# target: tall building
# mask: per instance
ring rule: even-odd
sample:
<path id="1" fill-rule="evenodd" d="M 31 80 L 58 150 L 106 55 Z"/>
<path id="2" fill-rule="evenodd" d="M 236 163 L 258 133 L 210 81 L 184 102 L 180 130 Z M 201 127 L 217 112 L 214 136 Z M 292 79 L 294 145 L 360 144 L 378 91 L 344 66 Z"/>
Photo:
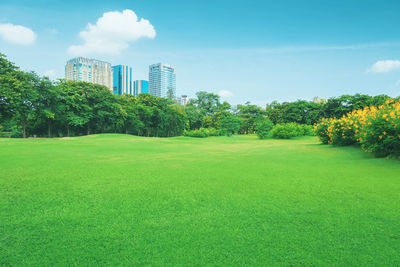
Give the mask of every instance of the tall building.
<path id="1" fill-rule="evenodd" d="M 67 80 L 83 81 L 91 83 L 99 84 L 103 85 L 107 87 L 111 90 L 113 90 L 113 74 L 112 68 L 110 63 L 98 60 L 81 57 L 78 57 L 67 61 L 65 68 L 65 76 Z"/>
<path id="2" fill-rule="evenodd" d="M 142 93 L 149 93 L 149 82 L 145 80 L 135 80 L 134 83 L 134 95 L 137 96 Z"/>
<path id="3" fill-rule="evenodd" d="M 123 95 L 134 95 L 134 92 L 132 78 L 132 68 L 124 65 L 122 65 L 112 66 L 113 70 L 113 92 L 114 94 Z"/>
<path id="4" fill-rule="evenodd" d="M 170 65 L 162 63 L 157 63 L 159 64 L 154 64 L 149 66 L 149 88 L 150 94 L 160 97 L 168 97 L 171 93 L 173 98 L 176 94 L 176 77 L 175 68 Z"/>

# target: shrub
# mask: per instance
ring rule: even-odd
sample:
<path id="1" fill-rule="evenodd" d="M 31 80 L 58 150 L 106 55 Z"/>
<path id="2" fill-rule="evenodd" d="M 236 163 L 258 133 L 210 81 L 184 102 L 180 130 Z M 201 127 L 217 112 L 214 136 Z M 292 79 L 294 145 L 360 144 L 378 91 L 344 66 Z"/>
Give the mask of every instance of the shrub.
<path id="1" fill-rule="evenodd" d="M 364 151 L 373 152 L 377 156 L 400 156 L 400 101 L 387 100 L 385 104 L 378 107 L 366 107 L 360 110 L 356 110 L 347 114 L 340 119 L 322 119 L 314 128 L 315 133 L 322 142 L 337 145 L 348 145 L 359 142 Z"/>
<path id="2" fill-rule="evenodd" d="M 372 107 L 363 112 L 364 114 L 364 121 L 361 130 L 358 134 L 358 140 L 360 143 L 363 150 L 374 153 L 378 157 L 391 155 L 392 156 L 400 156 L 400 102 L 387 101 L 387 103 L 378 107 L 379 108 Z"/>
<path id="3" fill-rule="evenodd" d="M 200 129 L 190 130 L 191 131 L 185 130 L 183 134 L 185 136 L 192 137 L 203 138 L 211 136 L 221 136 L 223 133 L 223 131 L 215 129 L 216 128 L 198 128 Z"/>
<path id="4" fill-rule="evenodd" d="M 330 134 L 331 120 L 329 119 L 325 119 L 324 117 L 319 123 L 314 125 L 314 133 L 322 143 L 327 144 L 331 143 L 330 142 Z"/>
<path id="5" fill-rule="evenodd" d="M 340 119 L 336 119 L 332 120 L 331 124 L 330 133 L 330 144 L 341 146 L 350 145 L 356 143 L 355 130 L 354 128 L 350 122 L 349 118 L 345 117 L 344 117 Z"/>
<path id="6" fill-rule="evenodd" d="M 304 134 L 304 130 L 302 126 L 302 125 L 295 123 L 286 123 L 284 124 L 277 124 L 271 131 L 272 136 L 273 138 L 282 139 L 289 139 L 293 137 L 299 136 L 303 136 Z"/>
<path id="7" fill-rule="evenodd" d="M 263 120 L 259 122 L 258 122 L 255 128 L 257 136 L 261 139 L 265 139 L 268 135 L 271 130 L 274 126 L 272 122 L 268 119 L 264 120 Z"/>
<path id="8" fill-rule="evenodd" d="M 314 136 L 313 126 L 311 125 L 302 125 L 305 137 L 306 136 Z"/>

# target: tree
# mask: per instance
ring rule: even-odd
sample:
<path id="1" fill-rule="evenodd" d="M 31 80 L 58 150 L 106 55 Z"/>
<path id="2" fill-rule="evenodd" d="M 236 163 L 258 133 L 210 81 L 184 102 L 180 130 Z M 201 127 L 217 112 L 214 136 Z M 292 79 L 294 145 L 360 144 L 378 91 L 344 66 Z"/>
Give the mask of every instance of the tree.
<path id="1" fill-rule="evenodd" d="M 316 123 L 322 116 L 322 111 L 321 109 L 324 104 L 317 103 L 313 101 L 298 100 L 293 102 L 287 102 L 279 103 L 275 101 L 270 104 L 266 106 L 266 113 L 268 117 L 274 124 L 296 122 L 294 123 L 306 124 L 310 125 Z"/>
<path id="2" fill-rule="evenodd" d="M 169 105 L 167 109 L 166 115 L 167 117 L 166 119 L 168 123 L 168 128 L 167 137 L 181 135 L 185 127 L 186 116 L 185 115 L 183 107 L 180 105 L 175 104 L 173 105 Z"/>
<path id="3" fill-rule="evenodd" d="M 16 117 L 20 120 L 22 127 L 22 137 L 25 138 L 27 137 L 26 128 L 28 121 L 34 117 L 38 107 L 38 97 L 39 99 L 38 87 L 40 87 L 40 78 L 33 72 L 28 73 L 20 72 L 19 77 L 20 79 L 13 85 L 15 85 L 12 89 L 14 93 L 12 97 L 12 109 L 15 117 Z"/>
<path id="4" fill-rule="evenodd" d="M 24 139 L 27 136 L 26 131 L 27 122 L 33 117 L 37 109 L 38 90 L 41 80 L 34 72 L 29 72 L 31 73 L 21 71 L 13 64 L 8 61 L 3 54 L 0 54 L 0 109 L 1 117 L 13 117 L 20 121 L 22 128 L 22 135 Z"/>
<path id="5" fill-rule="evenodd" d="M 93 130 L 93 133 L 100 132 L 104 133 L 108 126 L 112 124 L 113 113 L 115 112 L 115 108 L 116 103 L 115 99 L 108 88 L 102 85 L 92 84 L 93 85 L 81 87 L 85 90 L 83 92 L 92 115 L 91 115 L 87 124 L 87 134 L 90 134 Z"/>
<path id="6" fill-rule="evenodd" d="M 264 110 L 260 107 L 256 105 L 251 105 L 249 101 L 244 105 L 238 105 L 237 108 L 236 116 L 238 116 L 241 120 L 241 127 L 239 132 L 243 134 L 245 134 L 254 133 L 256 125 L 259 120 L 263 120 L 266 114 L 265 110 Z"/>
<path id="7" fill-rule="evenodd" d="M 90 86 L 90 84 L 83 82 L 60 80 L 58 84 L 62 92 L 63 96 L 62 100 L 65 107 L 65 116 L 64 120 L 66 123 L 67 132 L 67 136 L 70 136 L 70 131 L 71 127 L 82 127 L 88 124 L 92 116 L 92 109 L 89 105 L 85 93 L 88 90 L 85 88 Z"/>
<path id="8" fill-rule="evenodd" d="M 196 93 L 197 99 L 194 100 L 193 103 L 196 104 L 199 109 L 204 116 L 212 115 L 213 114 L 218 111 L 220 104 L 220 99 L 219 95 L 202 91 Z"/>
<path id="9" fill-rule="evenodd" d="M 175 95 L 173 90 L 172 89 L 168 89 L 167 94 L 167 99 L 171 100 L 171 101 L 175 100 Z"/>
<path id="10" fill-rule="evenodd" d="M 37 114 L 38 118 L 42 118 L 46 122 L 47 126 L 47 133 L 48 137 L 51 137 L 51 127 L 52 123 L 58 119 L 63 116 L 64 110 L 64 106 L 60 103 L 62 103 L 61 94 L 59 87 L 55 86 L 47 77 L 43 77 L 40 81 L 40 85 L 38 87 L 38 105 Z"/>
<path id="11" fill-rule="evenodd" d="M 198 107 L 191 104 L 188 104 L 185 109 L 186 116 L 187 120 L 187 128 L 191 130 L 197 129 L 201 127 L 202 125 L 202 114 L 199 108 Z"/>
<path id="12" fill-rule="evenodd" d="M 7 118 L 11 118 L 13 114 L 12 109 L 13 111 L 13 104 L 15 96 L 15 91 L 12 89 L 19 85 L 19 80 L 21 77 L 22 72 L 20 72 L 18 67 L 6 59 L 6 56 L 0 53 L 0 121 L 1 121 Z"/>
<path id="13" fill-rule="evenodd" d="M 231 136 L 232 134 L 236 134 L 239 130 L 240 128 L 241 120 L 238 118 L 232 115 L 231 116 L 225 117 L 225 118 L 221 120 L 221 128 L 225 131 L 227 136 Z"/>

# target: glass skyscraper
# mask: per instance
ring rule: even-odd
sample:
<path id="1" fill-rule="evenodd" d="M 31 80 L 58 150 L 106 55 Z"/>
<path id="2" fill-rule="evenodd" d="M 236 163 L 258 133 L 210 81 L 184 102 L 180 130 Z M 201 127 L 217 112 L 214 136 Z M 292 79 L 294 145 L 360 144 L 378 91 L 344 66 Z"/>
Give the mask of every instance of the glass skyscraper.
<path id="1" fill-rule="evenodd" d="M 174 97 L 176 94 L 176 77 L 175 68 L 170 65 L 162 63 L 157 63 L 159 64 L 154 64 L 149 66 L 149 91 L 152 95 L 160 97 L 168 97 L 171 93 Z"/>
<path id="2" fill-rule="evenodd" d="M 113 71 L 110 63 L 98 60 L 81 57 L 77 57 L 68 61 L 65 67 L 65 76 L 67 80 L 83 81 L 86 82 L 99 84 L 103 85 L 107 87 L 111 90 L 113 89 Z"/>
<path id="3" fill-rule="evenodd" d="M 112 67 L 113 69 L 113 92 L 114 94 L 123 95 L 134 95 L 134 92 L 132 78 L 132 68 L 124 65 L 117 65 Z"/>
<path id="4" fill-rule="evenodd" d="M 137 96 L 142 93 L 149 93 L 149 82 L 145 80 L 138 80 L 134 81 L 134 95 Z"/>

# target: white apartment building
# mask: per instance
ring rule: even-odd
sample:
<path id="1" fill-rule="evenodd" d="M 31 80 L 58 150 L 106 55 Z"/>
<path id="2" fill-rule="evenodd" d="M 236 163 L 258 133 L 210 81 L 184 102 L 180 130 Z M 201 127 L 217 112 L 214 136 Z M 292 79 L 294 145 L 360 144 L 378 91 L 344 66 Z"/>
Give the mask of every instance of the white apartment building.
<path id="1" fill-rule="evenodd" d="M 110 63 L 98 60 L 81 57 L 77 57 L 68 61 L 65 67 L 65 77 L 67 80 L 82 81 L 103 85 L 107 87 L 113 92 L 113 70 Z"/>

